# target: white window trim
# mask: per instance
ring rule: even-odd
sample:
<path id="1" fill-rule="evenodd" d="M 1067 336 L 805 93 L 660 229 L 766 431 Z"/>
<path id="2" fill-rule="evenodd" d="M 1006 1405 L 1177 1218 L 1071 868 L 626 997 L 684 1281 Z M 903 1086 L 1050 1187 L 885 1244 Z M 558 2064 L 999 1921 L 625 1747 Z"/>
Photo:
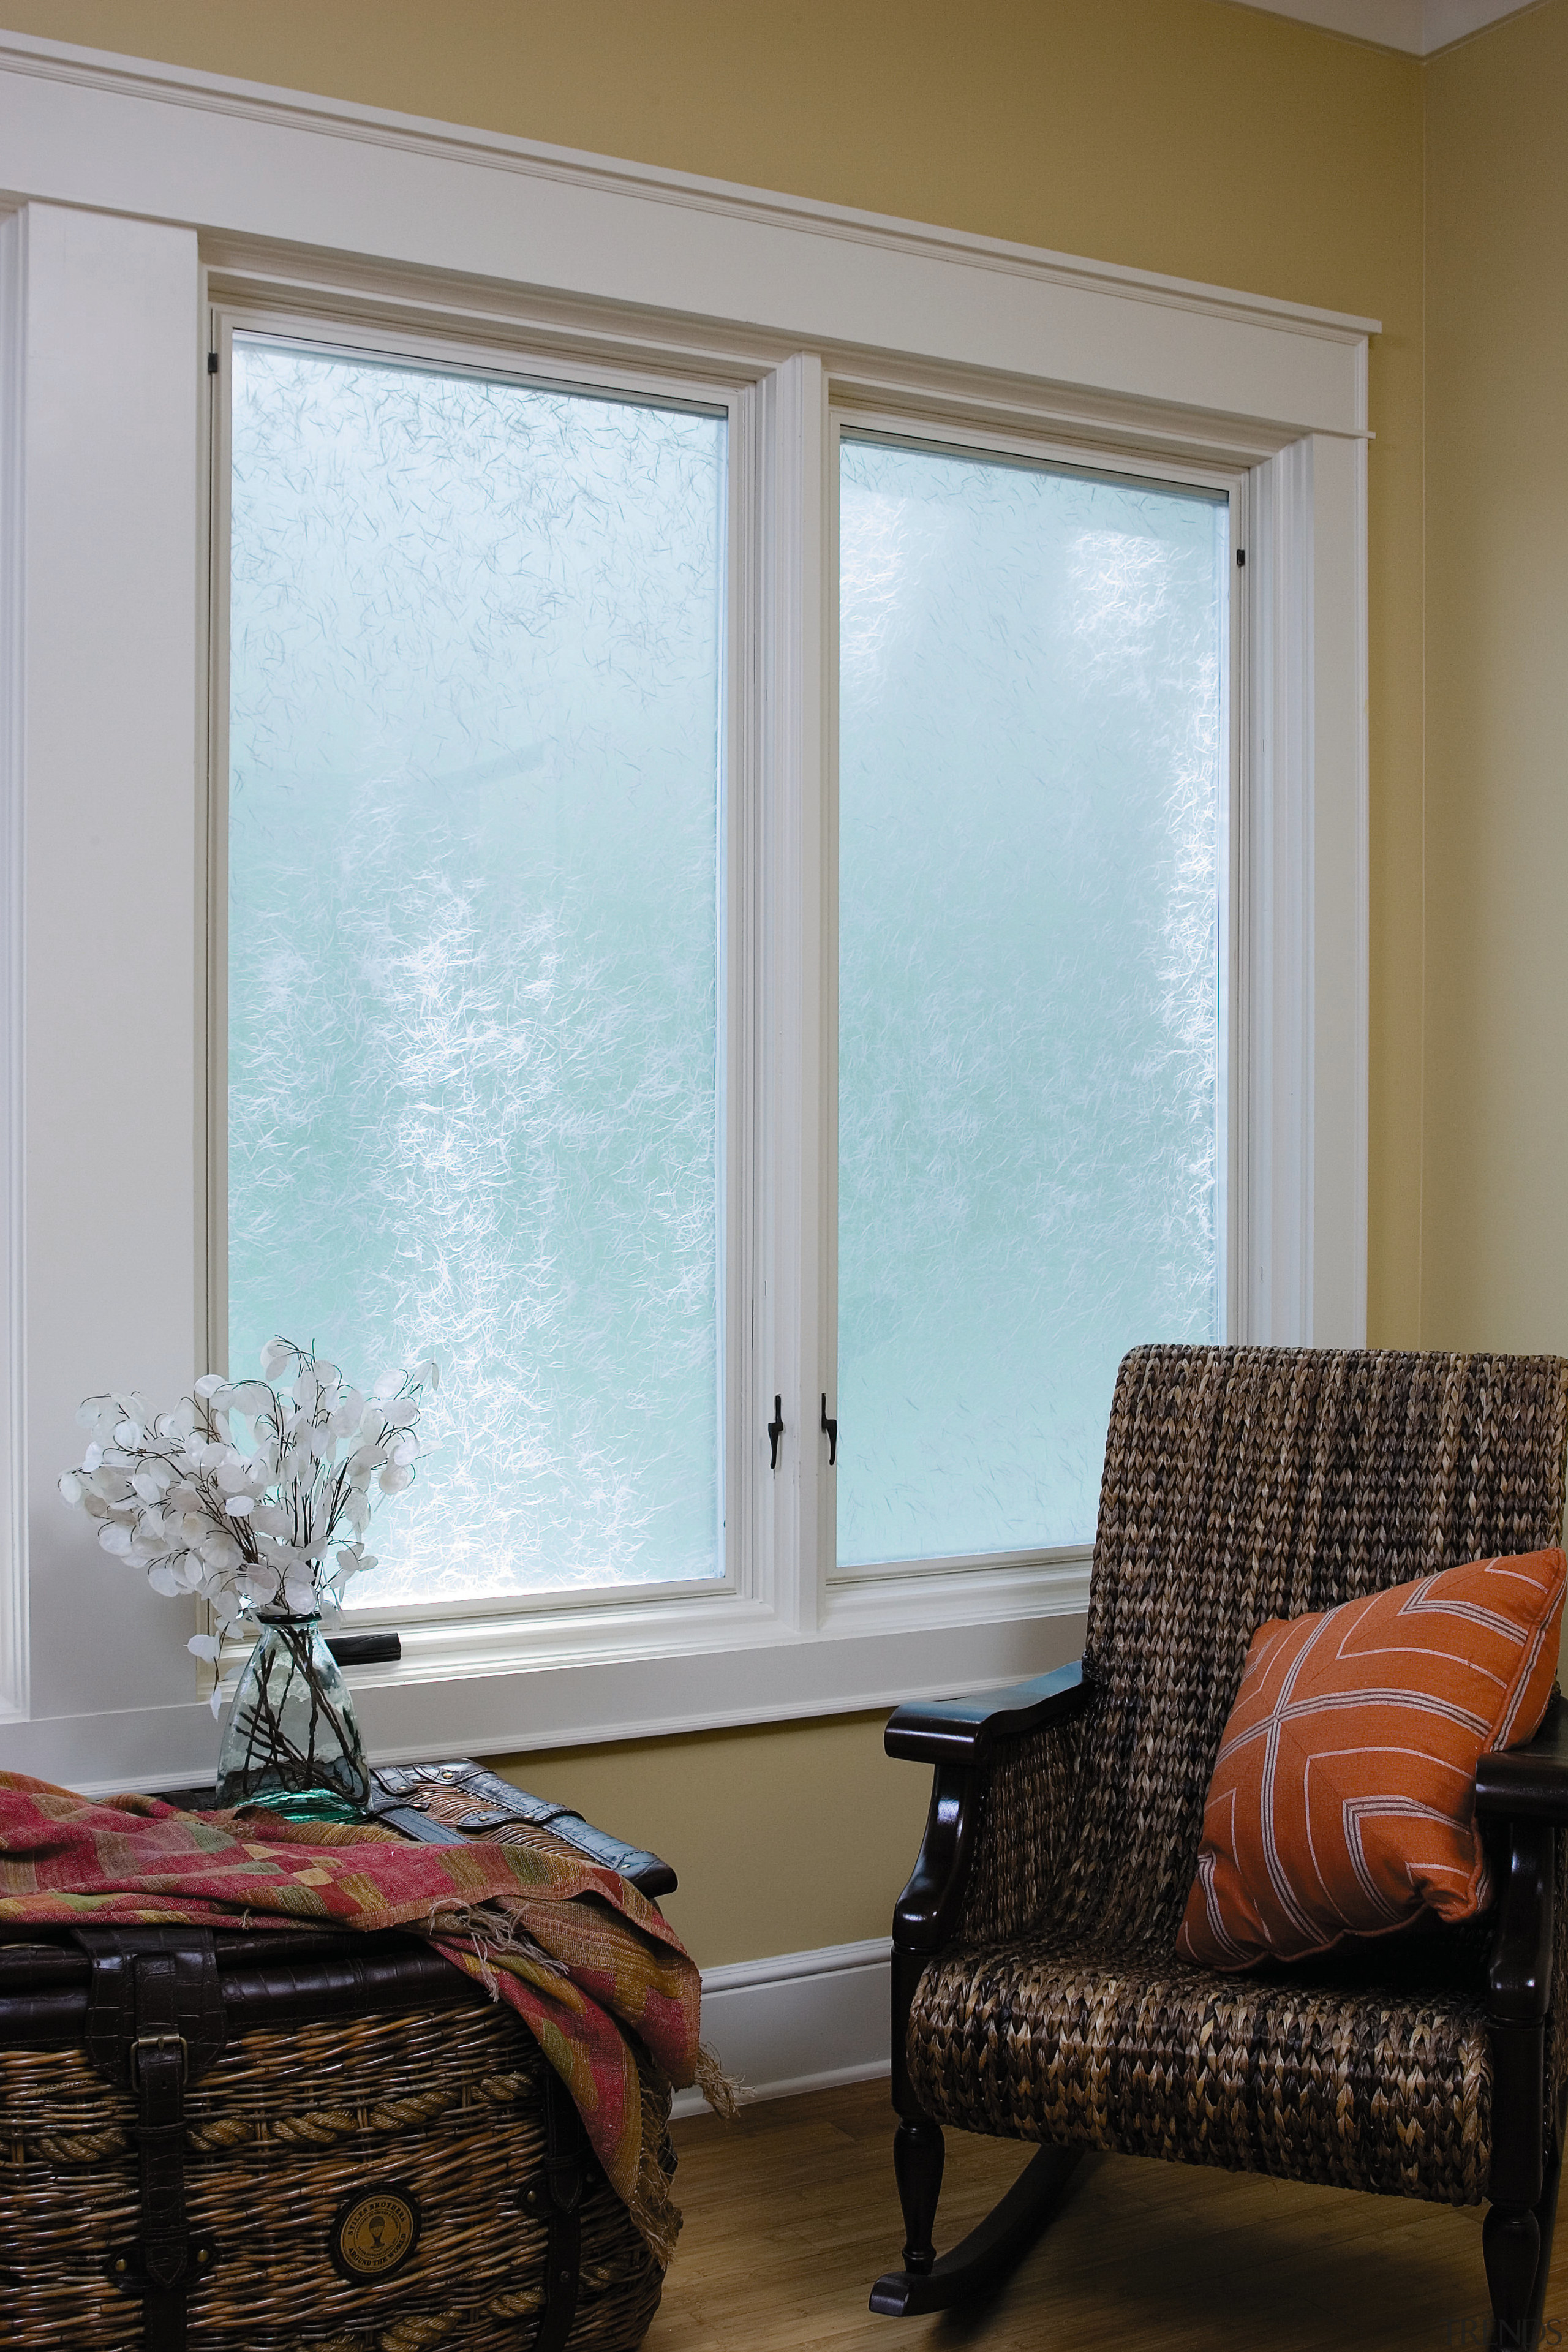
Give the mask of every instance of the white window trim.
<path id="1" fill-rule="evenodd" d="M 752 1449 L 749 1580 L 733 1594 L 524 1611 L 481 1642 L 465 1615 L 411 1633 L 404 1665 L 355 1676 L 368 1741 L 378 1757 L 487 1752 L 831 1712 L 1009 1678 L 1071 1654 L 1086 1590 L 1081 1559 L 868 1580 L 821 1595 L 831 1504 L 816 1415 L 830 1336 L 825 1268 L 824 797 L 830 784 L 829 402 L 951 416 L 955 425 L 1247 471 L 1250 931 L 1240 945 L 1253 1018 L 1239 1056 L 1252 1244 L 1236 1305 L 1237 1337 L 1354 1344 L 1364 1337 L 1366 1155 L 1365 343 L 1376 322 L 6 34 L 0 36 L 0 135 L 18 209 L 0 223 L 0 671 L 16 688 L 0 750 L 11 939 L 0 1039 L 2 1278 L 11 1284 L 12 1391 L 0 1385 L 0 1765 L 91 1785 L 174 1783 L 210 1769 L 214 1738 L 168 1606 L 89 1549 L 54 1495 L 86 1389 L 126 1381 L 171 1397 L 200 1367 L 206 1312 L 201 1260 L 205 677 L 203 362 L 210 299 L 349 318 L 754 388 L 759 665 L 738 722 L 756 761 L 748 809 L 773 887 L 744 919 L 760 926 L 763 998 L 742 1003 L 762 1090 L 743 1109 L 770 1178 L 749 1188 L 769 1278 L 739 1391 L 738 1429 Z M 787 1426 L 775 1477 L 760 1433 L 778 1392 Z"/>
<path id="2" fill-rule="evenodd" d="M 1256 1322 L 1240 1279 L 1249 1253 L 1248 1174 L 1233 1109 L 1242 1043 L 1236 1008 L 1246 999 L 1239 969 L 1243 891 L 1232 887 L 1246 856 L 1251 757 L 1233 690 L 1225 751 L 1225 821 L 1221 891 L 1226 929 L 1220 954 L 1220 1126 L 1226 1148 L 1219 1173 L 1222 1333 L 1235 1341 L 1250 1338 Z M 960 1622 L 966 1605 L 966 1586 L 979 1583 L 981 1563 L 968 1557 L 844 1565 L 836 1559 L 835 1501 L 831 1479 L 824 1479 L 819 1538 L 825 1626 L 853 1623 L 898 1613 L 912 1624 L 934 1608 L 944 1622 Z M 952 419 L 870 404 L 858 386 L 847 397 L 835 385 L 828 417 L 829 544 L 837 542 L 840 446 L 844 432 L 896 437 L 908 446 L 1094 467 L 1095 454 L 1057 437 L 1044 418 L 1033 434 L 1016 415 L 1006 431 L 969 418 Z M 1098 470 L 1161 486 L 1183 484 L 1221 493 L 1228 504 L 1228 563 L 1247 548 L 1250 469 L 1239 464 L 1195 463 L 1125 446 L 1100 457 Z M 1086 1591 L 1093 1545 L 1085 1543 L 986 1555 L 986 1574 L 1031 1587 L 1042 1613 L 1059 1612 L 1065 1591 Z M 823 830 L 826 950 L 821 960 L 826 997 L 823 1032 L 830 1041 L 837 1031 L 837 707 L 836 665 L 830 665 L 827 788 L 830 806 Z M 836 1066 L 830 1058 L 823 1091 L 822 1226 L 831 1236 L 837 1216 Z M 1248 602 L 1233 589 L 1228 598 L 1228 666 L 1232 682 L 1246 677 L 1248 654 Z M 831 1363 L 837 1324 L 837 1249 L 823 1251 L 826 1357 Z M 832 610 L 829 643 L 837 646 L 837 566 L 826 574 Z M 931 1591 L 936 1578 L 950 1580 L 944 1591 Z"/>
<path id="3" fill-rule="evenodd" d="M 24 305 L 26 248 L 20 215 L 0 222 L 0 936 L 5 942 L 0 971 L 0 1328 L 5 1336 L 0 1356 L 0 1726 L 26 1719 L 28 1711 L 29 1640 L 26 1503 L 26 1365 L 23 1348 L 26 1173 L 22 1160 L 23 986 L 23 782 L 26 741 L 23 615 L 25 587 L 23 520 L 25 366 Z"/>
<path id="4" fill-rule="evenodd" d="M 749 824 L 758 762 L 754 719 L 731 688 L 744 674 L 744 640 L 758 586 L 758 387 L 524 352 L 482 340 L 441 339 L 361 320 L 351 327 L 310 314 L 214 299 L 209 314 L 213 382 L 209 569 L 212 630 L 207 814 L 206 1213 L 207 1306 L 203 1358 L 214 1370 L 236 1372 L 226 1360 L 228 1323 L 227 1026 L 228 581 L 232 354 L 235 336 L 271 339 L 298 350 L 386 361 L 632 399 L 650 399 L 724 417 L 730 480 L 722 765 L 724 803 L 718 836 L 724 865 L 725 910 L 721 929 L 725 1042 L 746 1022 L 756 909 Z M 372 1622 L 399 1629 L 411 1664 L 416 1655 L 452 1671 L 492 1669 L 500 1658 L 523 1666 L 538 1654 L 542 1619 L 568 1630 L 568 1650 L 595 1650 L 605 1611 L 677 1608 L 699 1633 L 738 1618 L 735 1598 L 762 1599 L 746 1528 L 752 1472 L 746 1434 L 726 1400 L 721 1421 L 727 1524 L 718 1575 L 679 1582 L 392 1605 L 367 1613 Z M 745 1084 L 723 1087 L 725 1192 L 721 1231 L 722 1365 L 739 1365 L 747 1355 L 749 1268 L 756 1245 L 748 1210 L 761 1181 Z M 226 1680 L 250 1646 L 243 1633 L 225 1654 Z M 745 1081 L 753 1076 L 755 1049 L 743 1054 Z M 586 1618 L 575 1643 L 569 1630 Z"/>

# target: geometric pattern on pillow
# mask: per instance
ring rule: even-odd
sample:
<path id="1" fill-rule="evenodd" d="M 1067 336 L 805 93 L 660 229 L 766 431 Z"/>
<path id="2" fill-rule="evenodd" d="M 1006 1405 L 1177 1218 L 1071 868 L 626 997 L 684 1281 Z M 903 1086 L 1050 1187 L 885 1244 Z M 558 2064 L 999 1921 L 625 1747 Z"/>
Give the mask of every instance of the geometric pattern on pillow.
<path id="1" fill-rule="evenodd" d="M 1527 1741 L 1538 1728 L 1552 1687 L 1568 1560 L 1559 1549 L 1469 1563 L 1300 1619 L 1268 1621 L 1255 1634 L 1211 1777 L 1196 1870 L 1176 1944 L 1185 1959 L 1225 1971 L 1322 1952 L 1347 1939 L 1388 1933 L 1428 1914 L 1447 1922 L 1475 1916 L 1489 1901 L 1484 1850 L 1473 1821 L 1474 1775 L 1482 1753 Z"/>

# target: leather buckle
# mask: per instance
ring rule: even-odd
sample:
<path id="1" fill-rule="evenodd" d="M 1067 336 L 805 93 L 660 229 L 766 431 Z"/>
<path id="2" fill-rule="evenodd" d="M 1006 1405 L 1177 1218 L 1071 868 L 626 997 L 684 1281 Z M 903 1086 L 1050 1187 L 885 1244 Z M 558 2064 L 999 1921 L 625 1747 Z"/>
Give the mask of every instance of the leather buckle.
<path id="1" fill-rule="evenodd" d="M 160 2032 L 138 2035 L 132 2042 L 130 2053 L 130 2069 L 132 2086 L 139 2092 L 142 2086 L 141 2054 L 144 2050 L 160 2056 L 171 2047 L 178 2049 L 182 2085 L 187 2078 L 189 2068 L 189 2053 L 185 2038 L 179 2033 Z"/>
<path id="2" fill-rule="evenodd" d="M 124 2294 L 142 2297 L 155 2286 L 145 2267 L 142 2241 L 136 2240 L 113 2250 L 101 2267 L 110 2284 Z M 188 2239 L 182 2282 L 193 2288 L 213 2273 L 219 2261 L 219 2241 L 209 2235 Z"/>

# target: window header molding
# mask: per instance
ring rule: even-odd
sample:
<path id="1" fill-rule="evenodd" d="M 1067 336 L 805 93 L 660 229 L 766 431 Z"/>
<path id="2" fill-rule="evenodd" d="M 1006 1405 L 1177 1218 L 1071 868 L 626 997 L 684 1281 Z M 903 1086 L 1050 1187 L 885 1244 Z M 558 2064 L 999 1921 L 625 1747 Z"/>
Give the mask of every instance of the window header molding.
<path id="1" fill-rule="evenodd" d="M 0 147 L 13 192 L 193 226 L 208 236 L 279 240 L 748 328 L 760 320 L 798 347 L 882 350 L 1258 419 L 1298 433 L 1366 434 L 1365 341 L 1379 321 L 872 213 L 10 33 L 0 34 Z"/>

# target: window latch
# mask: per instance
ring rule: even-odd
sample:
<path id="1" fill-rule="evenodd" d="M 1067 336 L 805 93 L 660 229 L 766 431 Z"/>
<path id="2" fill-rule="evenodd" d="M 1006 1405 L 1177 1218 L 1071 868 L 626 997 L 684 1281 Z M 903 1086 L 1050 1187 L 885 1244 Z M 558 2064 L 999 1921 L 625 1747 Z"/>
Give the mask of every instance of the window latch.
<path id="1" fill-rule="evenodd" d="M 836 1466 L 838 1424 L 837 1417 L 829 1416 L 826 1409 L 827 1400 L 824 1391 L 821 1398 L 821 1414 L 820 1426 L 822 1433 L 827 1435 L 829 1442 L 829 1467 Z"/>
<path id="2" fill-rule="evenodd" d="M 784 1424 L 782 1414 L 782 1397 L 775 1394 L 774 1408 L 774 1418 L 766 1425 L 770 1442 L 770 1469 L 777 1471 L 779 1444 L 784 1430 Z"/>

